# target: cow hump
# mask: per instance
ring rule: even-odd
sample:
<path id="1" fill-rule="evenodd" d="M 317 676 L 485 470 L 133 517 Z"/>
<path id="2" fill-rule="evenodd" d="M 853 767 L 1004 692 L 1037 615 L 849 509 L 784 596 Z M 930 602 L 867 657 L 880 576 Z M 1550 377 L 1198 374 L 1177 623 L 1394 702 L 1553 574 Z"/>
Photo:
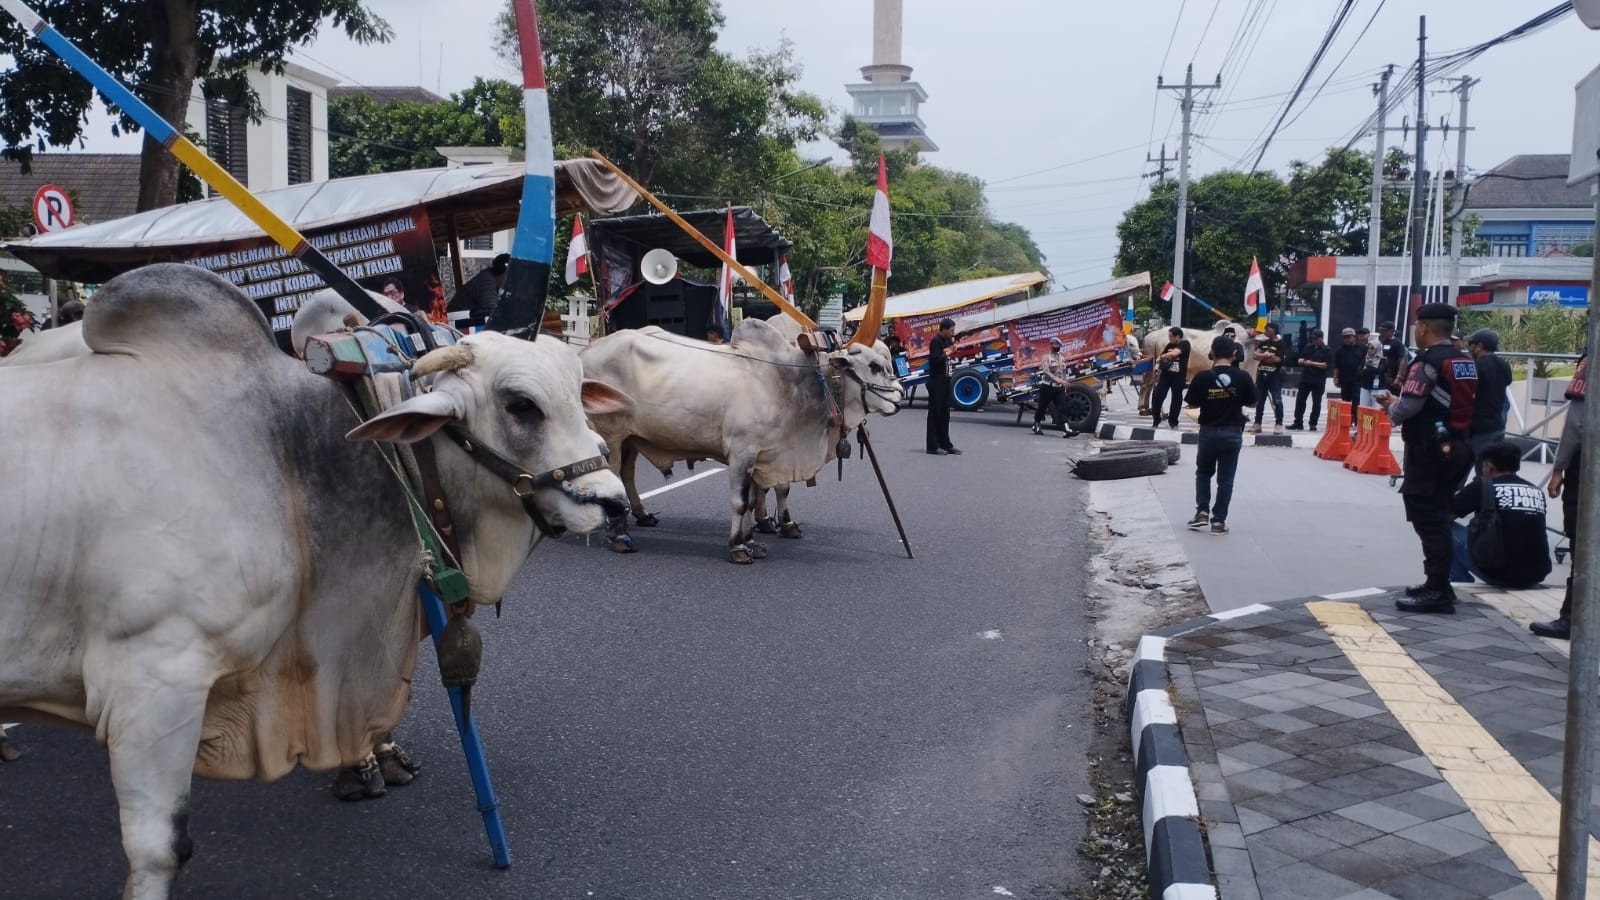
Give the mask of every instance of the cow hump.
<path id="1" fill-rule="evenodd" d="M 138 355 L 141 350 L 222 351 L 245 357 L 278 352 L 268 322 L 256 304 L 225 278 L 196 266 L 162 262 L 119 275 L 104 284 L 88 305 L 83 322 L 83 339 L 94 352 Z"/>

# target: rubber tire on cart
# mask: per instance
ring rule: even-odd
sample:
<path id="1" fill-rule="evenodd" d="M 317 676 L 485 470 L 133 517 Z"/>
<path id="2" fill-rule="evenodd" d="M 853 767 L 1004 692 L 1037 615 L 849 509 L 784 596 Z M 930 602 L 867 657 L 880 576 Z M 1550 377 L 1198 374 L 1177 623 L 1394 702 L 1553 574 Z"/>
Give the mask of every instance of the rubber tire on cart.
<path id="1" fill-rule="evenodd" d="M 952 408 L 957 411 L 969 412 L 984 409 L 989 399 L 990 386 L 982 371 L 971 368 L 958 370 L 953 374 L 950 387 Z"/>
<path id="2" fill-rule="evenodd" d="M 1114 480 L 1163 474 L 1168 466 L 1166 451 L 1160 448 L 1131 448 L 1077 459 L 1073 473 L 1083 480 Z"/>
<path id="3" fill-rule="evenodd" d="M 1071 432 L 1085 433 L 1094 431 L 1097 427 L 1102 410 L 1102 402 L 1099 394 L 1094 388 L 1080 384 L 1071 384 L 1066 387 L 1064 394 L 1059 403 L 1066 415 L 1066 426 Z"/>
<path id="4" fill-rule="evenodd" d="M 1157 447 L 1167 452 L 1167 465 L 1173 465 L 1183 458 L 1183 445 L 1167 441 L 1108 441 L 1100 451 L 1101 455 L 1119 452 L 1125 450 L 1147 450 L 1153 447 Z"/>

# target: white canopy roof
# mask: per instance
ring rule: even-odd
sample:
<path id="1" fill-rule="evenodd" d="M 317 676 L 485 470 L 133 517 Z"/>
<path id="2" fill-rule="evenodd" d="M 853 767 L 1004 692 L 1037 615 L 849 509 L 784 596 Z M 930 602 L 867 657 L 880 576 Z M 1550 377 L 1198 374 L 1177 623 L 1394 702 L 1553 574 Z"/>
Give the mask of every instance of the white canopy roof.
<path id="1" fill-rule="evenodd" d="M 887 320 L 908 316 L 930 314 L 958 308 L 976 302 L 1017 293 L 1045 281 L 1046 277 L 1041 272 L 1031 272 L 952 283 L 914 291 L 887 298 L 883 317 Z M 859 322 L 865 313 L 865 305 L 843 313 L 846 321 Z"/>
<path id="2" fill-rule="evenodd" d="M 1052 293 L 999 306 L 995 309 L 961 317 L 956 322 L 956 332 L 961 333 L 974 331 L 1038 314 L 1046 313 L 1123 294 L 1136 289 L 1150 287 L 1151 281 L 1149 272 L 1141 273 Z"/>

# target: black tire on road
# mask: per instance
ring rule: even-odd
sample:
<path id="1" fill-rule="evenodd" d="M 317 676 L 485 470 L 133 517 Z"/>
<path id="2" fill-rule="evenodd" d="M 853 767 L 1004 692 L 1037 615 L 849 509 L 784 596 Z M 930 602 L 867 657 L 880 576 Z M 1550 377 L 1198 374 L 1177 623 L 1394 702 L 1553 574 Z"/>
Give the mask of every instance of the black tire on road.
<path id="1" fill-rule="evenodd" d="M 958 370 L 952 375 L 950 387 L 952 409 L 965 412 L 978 411 L 985 407 L 989 398 L 990 385 L 982 372 L 971 368 Z"/>
<path id="2" fill-rule="evenodd" d="M 1101 398 L 1096 390 L 1086 385 L 1072 384 L 1067 386 L 1059 404 L 1065 415 L 1066 426 L 1069 430 L 1080 433 L 1092 432 L 1098 425 L 1102 409 Z"/>
<path id="3" fill-rule="evenodd" d="M 1128 450 L 1158 448 L 1163 450 L 1166 454 L 1169 465 L 1178 463 L 1181 459 L 1181 446 L 1178 442 L 1155 441 L 1119 441 L 1107 443 L 1101 451 L 1102 455 L 1106 453 Z"/>
<path id="4" fill-rule="evenodd" d="M 1113 480 L 1162 474 L 1168 466 L 1166 451 L 1160 448 L 1134 448 L 1077 459 L 1074 472 L 1079 478 L 1086 480 Z"/>

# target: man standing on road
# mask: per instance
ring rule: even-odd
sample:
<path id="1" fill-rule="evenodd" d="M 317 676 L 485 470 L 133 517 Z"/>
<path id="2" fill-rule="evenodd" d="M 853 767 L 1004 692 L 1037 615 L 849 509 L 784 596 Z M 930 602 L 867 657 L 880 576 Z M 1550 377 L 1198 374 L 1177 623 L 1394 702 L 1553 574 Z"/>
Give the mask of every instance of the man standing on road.
<path id="1" fill-rule="evenodd" d="M 1339 337 L 1339 349 L 1333 351 L 1333 386 L 1339 389 L 1339 398 L 1353 407 L 1361 400 L 1361 365 L 1367 359 L 1367 348 L 1356 342 L 1356 329 L 1347 327 Z"/>
<path id="2" fill-rule="evenodd" d="M 1481 456 L 1485 447 L 1504 439 L 1506 425 L 1506 392 L 1512 381 L 1512 375 L 1509 365 L 1497 355 L 1498 333 L 1489 329 L 1478 329 L 1467 338 L 1467 349 L 1475 361 L 1478 371 L 1478 384 L 1470 439 L 1475 458 Z"/>
<path id="3" fill-rule="evenodd" d="M 1547 488 L 1548 496 L 1562 500 L 1563 528 L 1571 549 L 1571 569 L 1567 580 L 1564 600 L 1557 619 L 1547 622 L 1534 622 L 1529 629 L 1538 636 L 1566 640 L 1570 639 L 1574 573 L 1577 568 L 1577 554 L 1586 552 L 1579 540 L 1578 513 L 1584 418 L 1586 414 L 1586 379 L 1587 355 L 1578 361 L 1577 368 L 1565 394 L 1568 404 L 1551 476 Z"/>
<path id="4" fill-rule="evenodd" d="M 1245 360 L 1245 351 L 1234 326 L 1231 324 L 1224 328 L 1222 335 L 1234 344 L 1234 363 L 1236 367 L 1242 367 Z"/>
<path id="5" fill-rule="evenodd" d="M 1062 425 L 1063 417 L 1059 405 L 1064 396 L 1064 389 L 1067 383 L 1067 366 L 1060 354 L 1062 343 L 1059 337 L 1052 337 L 1050 341 L 1051 351 L 1041 365 L 1040 374 L 1041 380 L 1032 427 L 1032 433 L 1038 435 L 1042 433 L 1041 424 L 1048 409 L 1055 424 Z"/>
<path id="6" fill-rule="evenodd" d="M 1379 324 L 1378 340 L 1382 362 L 1379 389 L 1395 392 L 1401 391 L 1400 381 L 1406 358 L 1405 344 L 1395 337 L 1395 328 L 1392 322 L 1385 321 Z"/>
<path id="7" fill-rule="evenodd" d="M 1312 329 L 1309 344 L 1300 352 L 1299 363 L 1301 371 L 1295 406 L 1294 422 L 1288 428 L 1296 431 L 1303 430 L 1308 400 L 1310 407 L 1310 431 L 1317 431 L 1323 396 L 1332 358 L 1332 350 L 1325 344 L 1323 332 L 1319 329 Z"/>
<path id="8" fill-rule="evenodd" d="M 1159 379 L 1153 393 L 1150 409 L 1153 417 L 1152 428 L 1159 428 L 1162 418 L 1162 411 L 1167 395 L 1171 393 L 1170 411 L 1167 417 L 1171 427 L 1175 429 L 1179 427 L 1179 416 L 1182 403 L 1191 350 L 1191 343 L 1184 338 L 1182 328 L 1174 326 L 1168 329 L 1169 341 L 1156 361 L 1159 368 Z"/>
<path id="9" fill-rule="evenodd" d="M 1255 401 L 1255 392 L 1249 377 L 1234 366 L 1236 345 L 1224 335 L 1213 340 L 1210 356 L 1214 367 L 1197 376 L 1189 386 L 1185 402 L 1188 407 L 1199 409 L 1199 431 L 1196 456 L 1196 512 L 1187 527 L 1197 529 L 1210 525 L 1211 534 L 1221 535 L 1229 532 L 1226 524 L 1245 422 L 1244 410 Z M 1217 487 L 1215 504 L 1211 498 L 1211 480 L 1214 473 Z"/>
<path id="10" fill-rule="evenodd" d="M 1470 428 L 1475 407 L 1477 372 L 1472 357 L 1450 345 L 1456 309 L 1448 304 L 1434 303 L 1420 306 L 1414 326 L 1414 339 L 1421 352 L 1409 366 L 1400 397 L 1380 390 L 1373 399 L 1388 412 L 1392 423 L 1400 427 L 1404 445 L 1404 479 L 1402 490 L 1407 518 L 1421 541 L 1426 582 L 1406 589 L 1406 597 L 1395 602 L 1400 611 L 1418 613 L 1454 613 L 1455 595 L 1449 580 L 1452 558 L 1451 530 L 1454 491 L 1471 468 Z"/>
<path id="11" fill-rule="evenodd" d="M 1258 362 L 1254 421 L 1248 430 L 1251 434 L 1259 433 L 1266 401 L 1270 399 L 1273 407 L 1275 419 L 1274 434 L 1283 434 L 1283 407 L 1281 391 L 1281 368 L 1286 351 L 1284 342 L 1275 323 L 1267 323 L 1262 337 L 1258 340 L 1253 357 Z"/>
<path id="12" fill-rule="evenodd" d="M 949 419 L 951 383 L 948 350 L 953 343 L 955 322 L 949 318 L 943 318 L 938 331 L 930 345 L 927 386 L 929 407 L 926 432 L 926 452 L 932 455 L 945 454 L 960 455 L 961 451 L 954 447 L 949 436 Z"/>

